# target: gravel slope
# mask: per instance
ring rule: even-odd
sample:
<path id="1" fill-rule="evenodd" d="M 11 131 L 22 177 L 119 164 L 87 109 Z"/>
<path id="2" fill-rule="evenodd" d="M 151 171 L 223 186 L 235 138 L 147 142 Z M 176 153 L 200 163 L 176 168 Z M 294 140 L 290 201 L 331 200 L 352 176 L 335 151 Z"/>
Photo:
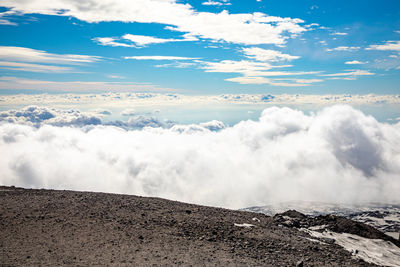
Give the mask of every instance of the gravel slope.
<path id="1" fill-rule="evenodd" d="M 0 262 L 1 266 L 28 266 L 37 265 L 50 266 L 63 265 L 86 266 L 95 265 L 118 266 L 178 265 L 213 266 L 302 266 L 372 266 L 362 261 L 353 259 L 349 253 L 334 243 L 328 245 L 310 241 L 308 234 L 293 228 L 277 225 L 273 218 L 265 215 L 242 211 L 236 211 L 188 204 L 156 198 L 148 198 L 126 195 L 84 192 L 24 189 L 11 187 L 0 187 L 0 245 L 1 249 Z M 245 223 L 255 225 L 251 227 L 240 227 L 233 224 Z"/>

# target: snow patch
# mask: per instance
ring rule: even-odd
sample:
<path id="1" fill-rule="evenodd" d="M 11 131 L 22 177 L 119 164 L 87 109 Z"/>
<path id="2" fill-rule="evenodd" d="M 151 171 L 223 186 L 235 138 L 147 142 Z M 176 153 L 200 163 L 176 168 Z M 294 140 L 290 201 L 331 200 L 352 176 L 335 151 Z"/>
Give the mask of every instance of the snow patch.
<path id="1" fill-rule="evenodd" d="M 400 266 L 400 248 L 394 245 L 393 243 L 379 239 L 370 239 L 361 237 L 356 235 L 345 233 L 337 233 L 329 231 L 320 232 L 314 231 L 307 229 L 301 229 L 308 233 L 313 237 L 321 239 L 333 239 L 335 243 L 339 245 L 348 251 L 351 252 L 354 257 L 362 259 L 367 262 L 383 266 Z"/>
<path id="2" fill-rule="evenodd" d="M 247 228 L 255 227 L 256 226 L 251 224 L 245 223 L 240 224 L 234 223 L 234 226 L 238 227 L 242 227 Z"/>

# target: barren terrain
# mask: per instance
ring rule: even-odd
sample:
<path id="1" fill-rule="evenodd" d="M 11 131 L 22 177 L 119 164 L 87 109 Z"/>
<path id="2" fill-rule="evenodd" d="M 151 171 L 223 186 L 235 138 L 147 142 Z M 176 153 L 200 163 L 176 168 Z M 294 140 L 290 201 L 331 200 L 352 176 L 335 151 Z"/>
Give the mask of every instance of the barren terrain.
<path id="1" fill-rule="evenodd" d="M 40 265 L 49 266 L 63 265 L 86 266 L 94 265 L 121 266 L 125 265 L 146 266 L 150 265 L 221 266 L 324 266 L 366 266 L 371 265 L 358 259 L 354 259 L 351 254 L 335 244 L 325 244 L 309 240 L 309 235 L 293 227 L 288 227 L 279 223 L 275 218 L 260 214 L 187 204 L 158 198 L 149 198 L 126 195 L 84 192 L 26 189 L 11 187 L 0 187 L 0 245 L 1 249 L 0 262 L 2 266 Z"/>

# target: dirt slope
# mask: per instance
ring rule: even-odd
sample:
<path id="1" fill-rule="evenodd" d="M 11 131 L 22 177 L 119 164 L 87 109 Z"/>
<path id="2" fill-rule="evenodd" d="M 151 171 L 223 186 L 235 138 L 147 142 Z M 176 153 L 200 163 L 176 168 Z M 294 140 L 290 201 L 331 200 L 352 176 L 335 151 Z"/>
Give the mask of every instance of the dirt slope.
<path id="1" fill-rule="evenodd" d="M 327 245 L 309 241 L 307 234 L 293 228 L 278 226 L 272 218 L 261 214 L 186 204 L 162 199 L 113 194 L 46 190 L 32 190 L 8 187 L 0 187 L 0 266 L 30 266 L 35 265 L 54 266 L 58 265 L 89 266 L 97 265 L 116 266 L 181 265 L 190 266 L 297 266 L 313 266 L 371 266 L 364 262 L 352 259 L 350 254 L 335 244 Z M 253 224 L 253 227 L 234 226 L 241 223 Z"/>

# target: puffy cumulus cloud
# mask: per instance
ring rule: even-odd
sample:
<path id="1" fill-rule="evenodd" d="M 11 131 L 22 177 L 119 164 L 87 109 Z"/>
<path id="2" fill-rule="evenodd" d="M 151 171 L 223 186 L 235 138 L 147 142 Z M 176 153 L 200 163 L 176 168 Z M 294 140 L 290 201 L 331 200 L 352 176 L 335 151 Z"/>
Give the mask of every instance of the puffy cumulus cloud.
<path id="1" fill-rule="evenodd" d="M 7 107 L 14 105 L 20 106 L 33 105 L 47 105 L 58 106 L 73 105 L 111 107 L 119 107 L 123 110 L 121 115 L 130 116 L 138 115 L 132 107 L 141 106 L 153 107 L 156 106 L 194 105 L 237 104 L 264 104 L 264 95 L 258 94 L 233 94 L 211 95 L 193 95 L 171 94 L 153 93 L 113 92 L 108 93 L 94 94 L 29 94 L 7 95 L 0 95 L 0 106 Z M 354 105 L 381 105 L 382 103 L 396 105 L 400 105 L 400 95 L 383 95 L 367 94 L 363 95 L 355 94 L 326 94 L 322 95 L 300 94 L 278 94 L 271 96 L 270 102 L 277 105 L 295 105 L 310 104 L 321 105 L 338 104 L 342 103 Z M 305 82 L 300 79 L 298 83 Z M 311 82 L 318 82 L 318 80 Z"/>
<path id="2" fill-rule="evenodd" d="M 122 0 L 118 1 L 112 0 L 89 0 L 85 1 L 53 0 L 50 6 L 47 0 L 4 0 L 0 4 L 16 14 L 41 14 L 73 17 L 90 23 L 99 22 L 119 21 L 124 22 L 157 23 L 167 25 L 166 29 L 186 33 L 199 38 L 245 44 L 284 44 L 286 39 L 302 33 L 307 29 L 299 24 L 304 22 L 300 19 L 269 16 L 263 13 L 243 14 L 229 14 L 226 10 L 220 13 L 198 12 L 188 4 L 179 3 L 174 0 L 142 0 L 128 1 Z M 108 45 L 113 45 L 109 42 L 119 43 L 114 40 L 101 40 L 108 41 Z"/>
<path id="3" fill-rule="evenodd" d="M 136 111 L 135 109 L 129 108 L 130 109 L 126 109 L 121 112 L 121 115 L 124 116 L 134 116 L 136 115 Z"/>
<path id="4" fill-rule="evenodd" d="M 182 125 L 175 125 L 171 127 L 171 131 L 176 132 L 188 134 L 199 132 L 219 131 L 225 128 L 226 128 L 226 126 L 223 122 L 215 120 L 211 120 L 213 121 L 198 124 Z"/>
<path id="5" fill-rule="evenodd" d="M 192 95 L 172 94 L 150 93 L 134 93 L 132 92 L 91 94 L 29 94 L 7 95 L 0 95 L 0 106 L 6 107 L 13 106 L 42 105 L 48 105 L 64 107 L 66 105 L 97 106 L 113 108 L 120 107 L 125 116 L 131 116 L 138 115 L 132 107 L 141 106 L 153 107 L 158 106 L 192 105 L 239 104 L 264 104 L 265 100 L 265 96 L 260 94 L 233 94 L 211 95 Z M 326 94 L 322 95 L 300 94 L 278 94 L 271 96 L 270 102 L 277 105 L 300 105 L 305 104 L 326 105 L 335 104 L 368 105 L 379 105 L 383 104 L 400 105 L 400 95 L 383 95 L 367 94 L 363 95 L 355 94 Z"/>
<path id="6" fill-rule="evenodd" d="M 73 109 L 60 109 L 35 106 L 29 106 L 18 110 L 10 110 L 0 112 L 0 123 L 11 123 L 31 126 L 37 128 L 45 125 L 49 125 L 61 127 L 69 126 L 74 127 L 83 127 L 90 130 L 93 125 L 113 126 L 127 130 L 133 130 L 142 129 L 147 127 L 158 128 L 173 128 L 173 131 L 193 131 L 188 129 L 191 128 L 201 131 L 218 131 L 226 127 L 222 122 L 215 120 L 194 125 L 187 126 L 183 125 L 179 125 L 171 121 L 162 121 L 155 117 L 136 113 L 133 109 L 127 109 L 122 112 L 121 115 L 130 117 L 127 121 L 116 120 L 114 121 L 104 121 L 103 117 L 111 115 L 111 111 L 104 109 L 96 109 L 91 112 L 83 112 Z M 159 114 L 160 110 L 156 110 L 152 113 Z"/>
<path id="7" fill-rule="evenodd" d="M 96 125 L 101 124 L 101 119 L 95 115 L 84 114 L 77 110 L 62 110 L 51 108 L 42 107 L 34 106 L 29 106 L 20 110 L 11 110 L 0 112 L 0 122 L 6 122 L 10 123 L 23 124 L 39 127 L 43 124 L 46 124 L 60 126 L 77 126 Z"/>
<path id="8" fill-rule="evenodd" d="M 112 115 L 112 112 L 110 110 L 104 109 L 95 109 L 94 112 L 99 115 L 104 116 Z"/>
<path id="9" fill-rule="evenodd" d="M 128 131 L 116 127 L 96 126 L 83 132 L 80 128 L 45 126 L 38 128 L 16 124 L 0 124 L 0 153 L 8 156 L 0 158 L 0 184 L 39 188 L 87 190 L 155 196 L 196 203 L 234 208 L 239 208 L 279 201 L 298 200 L 351 203 L 360 203 L 373 201 L 398 203 L 400 199 L 400 123 L 390 125 L 377 122 L 374 118 L 348 106 L 336 106 L 327 108 L 316 114 L 308 115 L 296 110 L 276 107 L 265 109 L 258 121 L 244 121 L 216 132 L 201 130 L 179 130 L 175 128 L 146 128 L 142 130 Z"/>

